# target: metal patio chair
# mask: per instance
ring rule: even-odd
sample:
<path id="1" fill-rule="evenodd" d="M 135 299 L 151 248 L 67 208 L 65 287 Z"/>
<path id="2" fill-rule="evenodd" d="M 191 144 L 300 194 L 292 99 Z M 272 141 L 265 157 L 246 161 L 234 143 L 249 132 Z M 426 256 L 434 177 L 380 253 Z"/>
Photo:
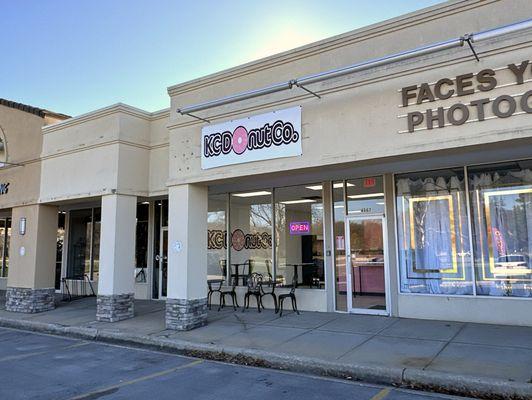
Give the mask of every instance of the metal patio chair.
<path id="1" fill-rule="evenodd" d="M 300 314 L 297 308 L 297 299 L 296 301 L 295 291 L 297 287 L 297 280 L 293 278 L 292 286 L 290 292 L 286 294 L 281 294 L 278 296 L 279 304 L 279 309 L 280 317 L 282 317 L 284 300 L 288 298 L 290 298 L 291 299 L 293 311 L 297 313 L 298 315 Z"/>
<path id="2" fill-rule="evenodd" d="M 247 278 L 247 287 L 248 289 L 245 295 L 244 300 L 244 304 L 243 313 L 249 306 L 249 298 L 253 295 L 256 299 L 258 312 L 261 312 L 261 287 L 263 279 L 263 275 L 259 273 L 251 273 Z"/>

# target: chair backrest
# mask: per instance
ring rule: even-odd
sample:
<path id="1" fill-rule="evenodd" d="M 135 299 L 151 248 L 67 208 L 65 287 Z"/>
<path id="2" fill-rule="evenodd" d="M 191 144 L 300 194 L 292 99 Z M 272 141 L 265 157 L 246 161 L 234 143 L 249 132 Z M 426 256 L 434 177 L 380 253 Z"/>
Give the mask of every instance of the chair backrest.
<path id="1" fill-rule="evenodd" d="M 248 289 L 253 290 L 260 290 L 261 285 L 263 280 L 263 275 L 259 273 L 252 273 L 248 275 L 247 282 Z"/>
<path id="2" fill-rule="evenodd" d="M 256 269 L 256 261 L 252 259 L 248 259 L 246 263 L 247 263 L 248 271 L 248 275 L 251 275 Z"/>
<path id="3" fill-rule="evenodd" d="M 272 260 L 268 259 L 266 259 L 265 262 L 266 267 L 268 276 L 269 276 L 271 280 L 273 276 L 271 273 Z"/>

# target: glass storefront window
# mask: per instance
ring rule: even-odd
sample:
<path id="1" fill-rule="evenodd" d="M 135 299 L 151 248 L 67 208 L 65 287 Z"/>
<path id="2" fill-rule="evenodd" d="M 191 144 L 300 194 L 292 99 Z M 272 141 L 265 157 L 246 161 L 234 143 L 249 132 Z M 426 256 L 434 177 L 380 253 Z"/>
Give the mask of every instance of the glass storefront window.
<path id="1" fill-rule="evenodd" d="M 344 184 L 343 180 L 338 182 L 333 182 L 333 202 L 334 226 L 335 270 L 335 279 L 336 283 L 335 288 L 335 296 L 336 310 L 341 311 L 347 311 L 347 296 L 346 265 L 346 257 L 345 253 L 346 249 L 345 236 L 345 209 Z"/>
<path id="2" fill-rule="evenodd" d="M 168 266 L 167 261 L 167 251 L 168 229 L 168 199 L 156 201 L 154 205 L 154 246 L 153 257 L 152 280 L 152 298 L 156 299 L 166 295 Z"/>
<path id="3" fill-rule="evenodd" d="M 227 277 L 227 239 L 226 220 L 227 194 L 221 194 L 219 195 L 210 195 L 208 201 L 208 246 L 207 250 L 208 266 L 207 276 Z"/>
<path id="4" fill-rule="evenodd" d="M 499 296 L 532 297 L 532 160 L 468 168 L 470 197 L 474 238 L 474 258 L 478 295 Z"/>
<path id="5" fill-rule="evenodd" d="M 83 210 L 74 210 L 70 212 L 69 246 L 68 259 L 67 278 L 72 279 L 81 277 L 86 273 L 90 273 L 90 256 L 91 230 L 92 209 L 85 209 Z"/>
<path id="6" fill-rule="evenodd" d="M 231 194 L 230 207 L 231 251 L 230 264 L 231 278 L 237 280 L 239 285 L 245 285 L 247 275 L 254 272 L 273 277 L 272 260 L 272 223 L 273 219 L 271 190 L 254 190 L 254 191 Z"/>
<path id="7" fill-rule="evenodd" d="M 323 214 L 322 185 L 305 185 L 275 189 L 275 219 L 276 253 L 276 280 L 281 285 L 291 285 L 295 281 L 299 287 L 314 288 L 325 288 Z"/>
<path id="8" fill-rule="evenodd" d="M 150 206 L 148 202 L 137 204 L 136 218 L 135 255 L 135 281 L 138 283 L 147 283 L 148 252 L 149 212 Z"/>
<path id="9" fill-rule="evenodd" d="M 93 209 L 86 209 L 70 211 L 69 246 L 68 256 L 67 275 L 67 279 L 80 279 L 86 274 L 91 280 L 98 280 L 99 262 L 100 228 L 101 212 L 101 208 L 95 208 Z"/>
<path id="10" fill-rule="evenodd" d="M 11 229 L 11 218 L 7 218 L 5 221 L 5 231 L 4 252 L 3 262 L 4 262 L 3 270 L 6 277 L 8 276 L 9 266 L 9 262 L 10 258 L 9 255 L 10 249 Z"/>
<path id="11" fill-rule="evenodd" d="M 396 197 L 398 244 L 401 293 L 415 293 L 469 295 L 473 294 L 469 228 L 465 188 L 464 171 L 460 168 L 399 175 L 396 176 Z"/>
<path id="12" fill-rule="evenodd" d="M 2 218 L 0 221 L 0 277 L 7 278 L 8 274 L 9 262 L 9 246 L 11 234 L 11 218 Z"/>
<path id="13" fill-rule="evenodd" d="M 92 270 L 90 276 L 92 280 L 98 280 L 99 274 L 99 261 L 100 245 L 101 223 L 101 208 L 94 208 L 93 217 L 92 223 L 93 223 L 92 253 Z"/>
<path id="14" fill-rule="evenodd" d="M 350 180 L 346 183 L 348 214 L 351 215 L 376 214 L 384 214 L 384 205 L 383 180 L 381 175 L 377 177 L 369 177 Z"/>
<path id="15" fill-rule="evenodd" d="M 0 219 L 0 255 L 3 259 L 3 256 L 5 248 L 5 244 L 6 226 L 6 220 L 4 219 Z M 1 262 L 0 269 L 1 267 L 0 276 L 3 277 L 7 277 L 7 272 L 4 264 L 2 259 Z"/>
<path id="16" fill-rule="evenodd" d="M 56 259 L 55 282 L 55 289 L 58 290 L 61 288 L 62 260 L 63 254 L 63 250 L 65 234 L 65 227 L 66 213 L 62 210 L 58 215 L 58 225 L 56 243 Z"/>

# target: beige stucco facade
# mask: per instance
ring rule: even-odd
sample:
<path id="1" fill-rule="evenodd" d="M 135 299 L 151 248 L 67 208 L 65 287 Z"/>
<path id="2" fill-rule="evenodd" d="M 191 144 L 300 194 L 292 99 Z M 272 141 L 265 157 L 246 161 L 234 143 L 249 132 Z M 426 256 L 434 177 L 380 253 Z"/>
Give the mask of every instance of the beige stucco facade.
<path id="1" fill-rule="evenodd" d="M 5 163 L 0 173 L 0 180 L 4 185 L 8 184 L 8 190 L 0 196 L 1 217 L 12 217 L 16 221 L 26 217 L 32 223 L 27 226 L 27 233 L 22 237 L 17 230 L 14 230 L 11 246 L 15 250 L 11 252 L 13 264 L 17 266 L 9 276 L 10 283 L 5 276 L 0 278 L 0 288 L 5 289 L 8 284 L 19 287 L 33 288 L 38 287 L 53 287 L 53 258 L 55 254 L 55 234 L 57 227 L 57 210 L 50 212 L 48 207 L 39 206 L 41 168 L 42 134 L 41 128 L 48 124 L 57 122 L 67 117 L 49 112 L 34 113 L 0 104 L 0 132 L 2 136 L 3 149 L 1 162 Z M 24 255 L 21 255 L 20 248 L 24 248 Z"/>
<path id="2" fill-rule="evenodd" d="M 152 298 L 157 257 L 168 258 L 168 299 L 198 301 L 206 297 L 206 267 L 207 195 L 321 182 L 324 190 L 325 287 L 315 290 L 299 289 L 300 309 L 335 311 L 335 265 L 331 181 L 374 176 L 384 176 L 387 314 L 395 316 L 526 325 L 532 325 L 531 298 L 508 298 L 404 294 L 399 290 L 394 174 L 417 171 L 532 158 L 532 116 L 519 99 L 532 88 L 532 68 L 527 63 L 520 79 L 507 65 L 519 66 L 531 57 L 531 31 L 521 31 L 473 44 L 481 61 L 476 61 L 468 45 L 409 59 L 307 86 L 321 98 L 297 88 L 236 102 L 194 113 L 213 124 L 301 105 L 302 155 L 229 165 L 210 169 L 201 169 L 202 129 L 207 123 L 177 111 L 184 107 L 396 53 L 520 21 L 532 14 L 532 3 L 526 0 L 450 1 L 449 2 L 168 88 L 170 108 L 152 114 L 120 103 L 73 118 L 44 126 L 41 118 L 0 107 L 0 120 L 11 163 L 24 162 L 24 167 L 6 167 L 0 171 L 0 182 L 11 182 L 9 194 L 0 196 L 0 208 L 7 212 L 12 209 L 14 222 L 27 204 L 28 220 L 47 218 L 52 207 L 68 211 L 84 207 L 102 207 L 100 257 L 99 294 L 107 296 L 136 294 L 144 298 Z M 135 283 L 132 237 L 134 203 L 150 203 L 148 277 L 144 286 Z M 152 242 L 159 227 L 155 209 L 168 198 L 167 248 L 162 251 Z M 47 287 L 53 282 L 27 273 L 23 265 L 9 277 L 8 286 Z M 423 82 L 434 93 L 436 82 L 447 77 L 445 89 L 456 91 L 445 98 L 416 99 Z M 495 115 L 493 104 L 499 96 L 509 96 L 517 101 L 514 114 L 505 118 Z M 466 104 L 471 115 L 465 123 L 452 124 L 448 112 L 457 103 Z M 492 69 L 498 82 L 486 91 L 488 83 L 477 73 Z M 411 133 L 408 128 L 409 114 L 419 112 L 424 118 Z M 428 109 L 436 115 L 441 106 L 443 122 L 433 119 L 434 129 L 427 129 Z M 482 118 L 471 102 L 488 98 Z M 24 240 L 36 240 L 44 233 L 31 231 Z M 14 134 L 11 121 L 19 123 L 20 134 Z M 458 81 L 465 82 L 462 95 L 458 95 Z M 38 270 L 45 270 L 32 258 L 26 257 Z M 23 246 L 20 238 L 13 238 L 13 246 Z M 404 94 L 413 93 L 405 107 Z M 63 254 L 63 272 L 69 255 Z M 27 262 L 13 257 L 12 264 Z M 52 247 L 47 238 L 41 246 Z M 504 101 L 498 113 L 506 112 Z M 237 288 L 240 298 L 246 289 Z M 401 92 L 414 84 L 418 88 Z M 54 263 L 45 257 L 43 263 Z"/>

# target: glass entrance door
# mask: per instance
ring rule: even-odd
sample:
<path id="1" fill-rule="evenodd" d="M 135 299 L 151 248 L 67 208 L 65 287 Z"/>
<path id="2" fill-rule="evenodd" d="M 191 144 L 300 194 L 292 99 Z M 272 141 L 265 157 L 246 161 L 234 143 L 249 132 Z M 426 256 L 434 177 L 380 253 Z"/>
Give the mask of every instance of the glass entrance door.
<path id="1" fill-rule="evenodd" d="M 347 304 L 349 312 L 370 314 L 387 315 L 387 300 L 386 295 L 387 289 L 386 278 L 384 221 L 384 217 L 380 215 L 367 215 L 365 216 L 350 216 L 346 218 L 346 258 Z"/>
<path id="2" fill-rule="evenodd" d="M 161 236 L 159 254 L 159 281 L 161 284 L 159 287 L 159 298 L 163 298 L 167 296 L 167 288 L 168 266 L 167 256 L 168 246 L 168 227 L 161 228 Z"/>

